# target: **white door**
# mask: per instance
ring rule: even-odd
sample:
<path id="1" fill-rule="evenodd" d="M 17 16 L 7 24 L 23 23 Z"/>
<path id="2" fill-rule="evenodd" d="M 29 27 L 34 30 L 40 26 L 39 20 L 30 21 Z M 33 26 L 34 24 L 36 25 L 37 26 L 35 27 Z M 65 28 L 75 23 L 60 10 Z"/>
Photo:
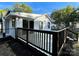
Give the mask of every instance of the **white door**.
<path id="1" fill-rule="evenodd" d="M 9 35 L 11 35 L 14 39 L 15 37 L 15 19 L 14 19 L 10 20 L 9 24 L 10 22 L 9 27 Z"/>

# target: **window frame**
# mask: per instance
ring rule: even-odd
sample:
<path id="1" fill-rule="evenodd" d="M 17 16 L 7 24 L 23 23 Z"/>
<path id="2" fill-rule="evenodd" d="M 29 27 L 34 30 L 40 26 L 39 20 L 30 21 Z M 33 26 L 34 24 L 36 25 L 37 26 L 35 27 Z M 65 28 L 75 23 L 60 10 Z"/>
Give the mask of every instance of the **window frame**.
<path id="1" fill-rule="evenodd" d="M 16 26 L 16 20 L 14 19 L 12 19 L 12 27 L 15 28 Z"/>
<path id="2" fill-rule="evenodd" d="M 41 20 L 39 23 L 39 28 L 40 30 L 43 29 L 43 22 Z"/>
<path id="3" fill-rule="evenodd" d="M 50 30 L 50 22 L 48 22 L 48 27 Z"/>

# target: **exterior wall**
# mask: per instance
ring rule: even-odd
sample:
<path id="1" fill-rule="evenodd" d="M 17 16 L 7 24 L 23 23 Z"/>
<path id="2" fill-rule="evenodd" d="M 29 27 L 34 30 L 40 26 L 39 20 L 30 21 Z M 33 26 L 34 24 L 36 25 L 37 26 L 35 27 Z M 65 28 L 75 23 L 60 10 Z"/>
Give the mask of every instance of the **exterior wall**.
<path id="1" fill-rule="evenodd" d="M 16 28 L 12 27 L 12 20 L 10 20 L 9 25 L 9 35 L 11 35 L 14 39 L 15 37 L 15 29 Z"/>
<path id="2" fill-rule="evenodd" d="M 41 30 L 47 30 L 51 31 L 51 23 L 49 19 L 50 18 L 48 18 L 44 15 L 40 17 L 38 17 L 38 18 L 34 20 L 34 29 Z M 23 19 L 21 18 L 17 18 L 13 20 L 16 20 L 15 25 L 15 27 L 12 27 L 12 19 L 10 17 L 8 21 L 7 19 L 6 22 L 9 22 L 4 25 L 10 25 L 6 27 L 8 28 L 5 29 L 9 28 L 8 32 L 10 32 L 6 34 L 10 35 L 15 38 L 15 28 L 23 28 Z M 43 22 L 43 29 L 41 29 L 39 28 L 40 24 L 40 21 Z M 48 28 L 48 21 L 50 24 L 50 28 Z"/>
<path id="3" fill-rule="evenodd" d="M 13 36 L 11 37 L 15 38 L 15 29 L 16 28 L 12 27 L 12 19 L 7 19 L 5 24 L 6 36 Z"/>
<path id="4" fill-rule="evenodd" d="M 51 23 L 49 19 L 47 17 L 46 20 L 44 23 L 44 29 L 42 30 L 49 30 L 50 32 L 51 28 Z M 48 28 L 48 21 L 50 24 L 50 28 Z"/>
<path id="5" fill-rule="evenodd" d="M 10 36 L 9 35 L 13 37 L 14 39 L 15 37 L 15 28 L 22 28 L 23 26 L 22 18 L 18 18 L 14 19 L 15 21 L 15 27 L 12 27 L 12 19 L 7 19 L 5 24 L 6 32 L 6 36 Z"/>
<path id="6" fill-rule="evenodd" d="M 23 19 L 21 18 L 16 18 L 16 28 L 23 28 Z"/>
<path id="7" fill-rule="evenodd" d="M 9 36 L 10 34 L 11 22 L 10 24 L 11 20 L 10 19 L 6 19 L 5 22 L 5 30 L 6 36 Z"/>
<path id="8" fill-rule="evenodd" d="M 43 29 L 40 30 L 51 30 L 51 23 L 50 21 L 47 17 L 43 16 L 42 16 L 34 20 L 34 29 L 38 29 L 39 31 L 40 27 L 39 29 L 40 23 L 41 22 L 43 22 Z M 48 21 L 50 24 L 50 28 L 48 28 Z"/>
<path id="9" fill-rule="evenodd" d="M 34 29 L 40 30 L 39 29 L 39 21 L 34 21 Z"/>
<path id="10" fill-rule="evenodd" d="M 3 26 L 3 33 L 5 33 L 5 20 L 6 19 L 2 18 Z"/>
<path id="11" fill-rule="evenodd" d="M 6 26 L 2 28 L 6 30 L 3 31 L 6 33 L 6 37 L 9 33 L 9 19 L 6 19 L 5 22 L 2 22 L 6 25 L 3 26 Z"/>

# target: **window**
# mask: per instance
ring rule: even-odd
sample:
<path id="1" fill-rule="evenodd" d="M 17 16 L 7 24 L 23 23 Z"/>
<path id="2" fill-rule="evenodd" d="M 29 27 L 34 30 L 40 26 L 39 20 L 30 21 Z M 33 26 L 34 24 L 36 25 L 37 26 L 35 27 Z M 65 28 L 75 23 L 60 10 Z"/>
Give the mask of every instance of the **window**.
<path id="1" fill-rule="evenodd" d="M 12 22 L 12 27 L 15 27 L 15 19 L 13 19 Z"/>
<path id="2" fill-rule="evenodd" d="M 39 28 L 39 29 L 43 29 L 43 22 L 40 21 Z"/>
<path id="3" fill-rule="evenodd" d="M 23 28 L 28 28 L 28 21 L 24 19 L 23 20 Z M 26 35 L 26 31 L 22 31 L 22 35 Z"/>
<path id="4" fill-rule="evenodd" d="M 29 25 L 30 27 L 30 29 L 34 29 L 34 21 L 30 21 Z"/>
<path id="5" fill-rule="evenodd" d="M 50 28 L 50 22 L 48 22 L 48 28 Z"/>
<path id="6" fill-rule="evenodd" d="M 23 28 L 28 28 L 28 21 L 27 20 L 23 20 Z"/>

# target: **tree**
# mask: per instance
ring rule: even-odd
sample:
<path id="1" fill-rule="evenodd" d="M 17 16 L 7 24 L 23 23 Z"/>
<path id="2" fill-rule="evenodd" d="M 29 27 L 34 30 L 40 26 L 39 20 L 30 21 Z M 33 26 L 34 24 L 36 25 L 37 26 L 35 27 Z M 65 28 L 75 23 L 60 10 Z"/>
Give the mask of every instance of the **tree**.
<path id="1" fill-rule="evenodd" d="M 18 12 L 24 12 L 31 13 L 32 11 L 31 7 L 27 6 L 29 5 L 23 4 L 15 4 L 13 7 L 13 11 Z"/>
<path id="2" fill-rule="evenodd" d="M 53 12 L 52 11 L 51 18 L 55 19 L 57 24 L 59 24 L 63 22 L 66 24 L 69 24 L 66 22 L 70 22 L 70 15 L 74 10 L 75 9 L 71 6 L 66 6 L 68 7 L 58 10 L 57 10 Z M 73 20 L 73 19 L 72 18 L 72 20 Z"/>
<path id="3" fill-rule="evenodd" d="M 14 4 L 11 8 L 7 8 L 3 10 L 8 10 L 16 12 L 23 12 L 32 13 L 32 8 L 29 6 L 23 3 L 18 3 Z"/>
<path id="4" fill-rule="evenodd" d="M 0 22 L 2 22 L 2 17 L 4 17 L 7 12 L 6 10 L 0 10 Z"/>

